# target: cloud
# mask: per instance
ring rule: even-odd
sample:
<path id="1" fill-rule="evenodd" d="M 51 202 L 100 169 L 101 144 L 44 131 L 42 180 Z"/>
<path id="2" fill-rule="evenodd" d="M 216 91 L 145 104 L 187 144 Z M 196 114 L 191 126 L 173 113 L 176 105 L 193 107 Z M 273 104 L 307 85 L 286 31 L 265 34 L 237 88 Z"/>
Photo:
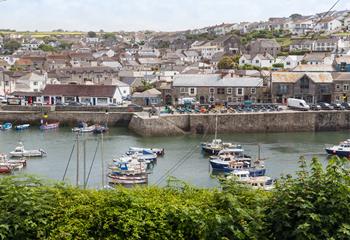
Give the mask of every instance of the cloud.
<path id="1" fill-rule="evenodd" d="M 282 1 L 270 0 L 177 0 L 8 0 L 5 2 L 0 3 L 0 28 L 11 28 L 21 30 L 50 30 L 60 28 L 71 30 L 96 30 L 103 29 L 107 31 L 126 30 L 140 30 L 147 29 L 168 31 L 177 30 L 183 30 L 227 22 L 254 21 L 264 20 L 270 17 L 283 16 L 288 16 L 294 13 L 310 14 L 327 11 L 333 3 L 328 0 L 286 0 Z M 350 1 L 343 0 L 338 4 L 337 9 L 350 9 Z"/>

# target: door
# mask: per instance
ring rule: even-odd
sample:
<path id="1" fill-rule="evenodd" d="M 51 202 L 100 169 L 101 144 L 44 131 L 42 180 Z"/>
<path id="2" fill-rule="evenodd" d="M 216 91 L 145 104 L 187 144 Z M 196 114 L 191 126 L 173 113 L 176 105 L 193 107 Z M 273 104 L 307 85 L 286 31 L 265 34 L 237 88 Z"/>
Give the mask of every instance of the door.
<path id="1" fill-rule="evenodd" d="M 205 98 L 206 97 L 202 96 L 200 98 L 200 104 L 205 104 Z"/>

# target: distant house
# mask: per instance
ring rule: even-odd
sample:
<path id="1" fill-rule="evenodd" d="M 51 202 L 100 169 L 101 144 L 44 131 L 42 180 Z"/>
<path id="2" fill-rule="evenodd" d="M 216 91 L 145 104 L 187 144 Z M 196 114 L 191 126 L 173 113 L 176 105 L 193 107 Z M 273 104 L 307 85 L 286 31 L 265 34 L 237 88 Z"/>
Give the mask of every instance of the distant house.
<path id="1" fill-rule="evenodd" d="M 252 64 L 253 66 L 262 67 L 262 68 L 264 67 L 271 68 L 274 63 L 274 57 L 267 53 L 263 54 L 257 54 L 252 60 Z"/>
<path id="2" fill-rule="evenodd" d="M 290 55 L 286 57 L 280 62 L 284 64 L 284 68 L 287 69 L 292 69 L 299 65 L 301 62 L 303 58 L 303 56 L 297 55 Z"/>
<path id="3" fill-rule="evenodd" d="M 314 50 L 314 41 L 312 40 L 293 40 L 290 46 L 290 49 L 288 49 L 292 52 L 293 51 L 310 51 Z"/>
<path id="4" fill-rule="evenodd" d="M 193 63 L 198 62 L 200 58 L 198 53 L 197 51 L 185 50 L 183 53 L 185 57 L 184 60 L 185 62 L 189 63 Z"/>
<path id="5" fill-rule="evenodd" d="M 247 65 L 251 65 L 252 63 L 252 59 L 251 55 L 247 54 L 243 54 L 240 58 L 239 61 L 239 65 L 242 66 Z"/>
<path id="6" fill-rule="evenodd" d="M 222 47 L 215 43 L 209 42 L 200 43 L 198 42 L 197 44 L 193 44 L 191 48 L 191 50 L 199 51 L 201 54 L 202 58 L 210 60 L 214 54 L 218 53 L 219 52 L 224 52 L 224 47 Z"/>
<path id="7" fill-rule="evenodd" d="M 335 67 L 338 72 L 350 72 L 350 56 L 346 55 L 342 56 L 340 56 L 335 58 L 334 63 Z"/>
<path id="8" fill-rule="evenodd" d="M 258 54 L 263 54 L 267 53 L 275 57 L 279 54 L 281 50 L 281 46 L 277 42 L 275 39 L 258 39 L 249 43 L 247 48 L 248 52 L 251 56 L 254 56 Z"/>
<path id="9" fill-rule="evenodd" d="M 307 34 L 305 33 L 309 32 L 313 31 L 314 23 L 312 19 L 311 20 L 309 16 L 305 16 L 305 17 L 298 18 L 289 23 L 289 29 L 293 34 L 302 35 Z"/>
<path id="10" fill-rule="evenodd" d="M 331 16 L 320 20 L 315 27 L 315 30 L 318 31 L 322 31 L 329 32 L 340 29 L 342 26 L 342 22 L 335 17 Z"/>
<path id="11" fill-rule="evenodd" d="M 302 61 L 304 63 L 312 65 L 325 64 L 331 65 L 333 62 L 333 58 L 330 53 L 324 52 L 326 53 L 320 52 L 311 52 L 313 53 L 309 53 L 305 54 L 305 55 Z"/>
<path id="12" fill-rule="evenodd" d="M 323 72 L 318 73 L 302 72 L 273 72 L 272 75 L 272 89 L 273 101 L 279 103 L 286 103 L 289 97 L 303 99 L 308 103 L 327 102 L 331 102 L 332 98 L 333 80 L 331 73 Z"/>
<path id="13" fill-rule="evenodd" d="M 139 92 L 135 92 L 132 96 L 132 103 L 142 106 L 158 106 L 161 104 L 162 100 L 162 93 L 156 89 L 154 88 L 145 91 L 141 93 Z"/>
<path id="14" fill-rule="evenodd" d="M 337 49 L 338 45 L 338 41 L 339 40 L 330 38 L 331 39 L 319 39 L 316 41 L 315 42 L 314 49 L 312 50 L 316 51 L 333 52 L 335 52 Z"/>
<path id="15" fill-rule="evenodd" d="M 50 84 L 45 87 L 42 94 L 43 98 L 43 103 L 51 105 L 61 103 L 77 102 L 82 103 L 89 104 L 95 106 L 107 106 L 111 104 L 117 104 L 123 102 L 123 90 L 120 88 L 128 88 L 128 86 L 124 85 L 120 87 L 115 85 L 63 85 L 50 85 Z"/>
<path id="16" fill-rule="evenodd" d="M 42 91 L 45 87 L 47 79 L 47 74 L 42 74 L 38 72 L 32 72 L 27 74 L 26 74 L 16 80 L 16 85 L 14 90 L 20 92 L 38 92 Z"/>
<path id="17" fill-rule="evenodd" d="M 334 85 L 333 92 L 333 96 L 332 101 L 339 102 L 349 102 L 350 98 L 350 72 L 336 72 L 332 73 Z"/>

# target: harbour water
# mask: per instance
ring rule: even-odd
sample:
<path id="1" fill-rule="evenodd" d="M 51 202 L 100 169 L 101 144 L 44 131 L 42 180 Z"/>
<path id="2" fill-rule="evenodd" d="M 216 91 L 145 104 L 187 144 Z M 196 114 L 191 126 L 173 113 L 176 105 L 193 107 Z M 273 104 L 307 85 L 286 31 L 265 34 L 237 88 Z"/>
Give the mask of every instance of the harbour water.
<path id="1" fill-rule="evenodd" d="M 115 128 L 105 135 L 103 143 L 104 175 L 107 175 L 107 165 L 111 163 L 113 159 L 123 154 L 130 146 L 137 147 L 152 147 L 165 149 L 165 157 L 160 157 L 149 175 L 149 185 L 164 185 L 167 176 L 172 176 L 198 187 L 212 187 L 219 186 L 216 178 L 211 175 L 208 158 L 201 153 L 199 146 L 200 142 L 210 140 L 214 137 L 212 136 L 191 135 L 175 137 L 161 137 L 143 138 L 133 134 L 125 128 Z M 268 170 L 267 175 L 276 178 L 284 174 L 294 174 L 298 168 L 298 160 L 301 156 L 305 156 L 309 162 L 313 156 L 317 156 L 325 165 L 328 159 L 323 150 L 326 144 L 336 144 L 350 137 L 350 131 L 341 131 L 343 132 L 291 133 L 245 134 L 238 134 L 220 135 L 219 137 L 227 142 L 241 143 L 248 154 L 256 158 L 258 154 L 258 142 L 261 149 L 261 158 L 265 158 L 265 164 Z M 69 128 L 62 128 L 57 130 L 44 132 L 34 128 L 24 131 L 0 131 L 0 153 L 8 153 L 14 149 L 19 141 L 22 141 L 27 149 L 44 149 L 48 154 L 43 158 L 29 159 L 26 167 L 21 172 L 55 180 L 62 180 L 76 137 Z M 83 139 L 86 139 L 86 176 L 89 170 L 98 142 L 102 137 L 91 134 L 84 134 L 80 139 L 79 183 L 83 183 L 84 168 L 83 159 Z M 99 145 L 88 183 L 89 187 L 93 188 L 102 186 L 101 149 Z M 74 152 L 66 176 L 66 181 L 72 184 L 76 183 L 77 152 Z"/>

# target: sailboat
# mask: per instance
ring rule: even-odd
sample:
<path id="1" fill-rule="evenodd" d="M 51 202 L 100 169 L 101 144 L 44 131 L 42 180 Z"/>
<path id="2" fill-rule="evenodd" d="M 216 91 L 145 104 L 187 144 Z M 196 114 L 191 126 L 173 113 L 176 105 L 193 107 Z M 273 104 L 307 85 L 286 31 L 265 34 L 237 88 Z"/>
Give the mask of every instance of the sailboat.
<path id="1" fill-rule="evenodd" d="M 208 154 L 214 155 L 218 155 L 219 152 L 225 148 L 241 148 L 241 146 L 230 143 L 226 143 L 222 141 L 223 140 L 217 138 L 218 117 L 216 114 L 215 136 L 215 138 L 210 142 L 205 142 L 201 143 L 201 147 L 203 151 L 204 152 Z"/>

